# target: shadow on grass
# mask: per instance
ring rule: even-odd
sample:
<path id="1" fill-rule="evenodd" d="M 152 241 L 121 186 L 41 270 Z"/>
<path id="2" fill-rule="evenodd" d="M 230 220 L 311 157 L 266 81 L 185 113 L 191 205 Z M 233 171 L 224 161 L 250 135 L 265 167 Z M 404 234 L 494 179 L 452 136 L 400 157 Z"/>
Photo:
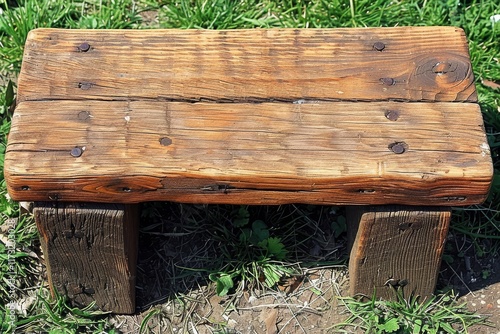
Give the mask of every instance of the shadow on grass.
<path id="1" fill-rule="evenodd" d="M 335 207 L 299 205 L 266 206 L 190 205 L 170 203 L 149 203 L 143 205 L 139 241 L 136 299 L 138 310 L 143 310 L 155 304 L 159 304 L 208 284 L 210 274 L 232 274 L 235 285 L 229 292 L 239 289 L 265 284 L 266 276 L 265 264 L 283 266 L 300 275 L 304 269 L 337 264 L 346 264 L 346 231 L 344 210 Z M 278 240 L 284 246 L 280 250 L 283 257 L 272 258 L 251 239 L 256 234 L 262 233 L 270 239 Z M 242 276 L 236 268 L 249 268 Z"/>

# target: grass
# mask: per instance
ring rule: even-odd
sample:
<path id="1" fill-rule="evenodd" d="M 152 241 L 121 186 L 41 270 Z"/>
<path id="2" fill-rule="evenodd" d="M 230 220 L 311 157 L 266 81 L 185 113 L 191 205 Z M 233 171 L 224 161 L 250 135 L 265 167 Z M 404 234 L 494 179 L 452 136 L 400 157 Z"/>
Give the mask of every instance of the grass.
<path id="1" fill-rule="evenodd" d="M 37 27 L 116 29 L 155 28 L 195 28 L 218 29 L 290 27 L 308 28 L 425 25 L 452 25 L 464 28 L 469 41 L 469 46 L 481 108 L 495 169 L 495 177 L 489 198 L 484 205 L 455 209 L 449 238 L 460 242 L 448 242 L 445 260 L 460 262 L 465 255 L 479 259 L 500 257 L 500 113 L 498 88 L 494 88 L 500 81 L 500 24 L 489 19 L 500 12 L 500 5 L 497 1 L 477 0 L 396 0 L 392 1 L 378 0 L 263 0 L 135 0 L 0 0 L 0 215 L 2 223 L 0 250 L 0 279 L 15 286 L 3 285 L 0 289 L 0 314 L 3 332 L 11 332 L 8 302 L 15 300 L 21 305 L 13 316 L 19 331 L 29 332 L 72 333 L 84 330 L 90 333 L 115 333 L 113 319 L 90 308 L 82 310 L 70 308 L 62 296 L 50 301 L 43 277 L 38 241 L 33 221 L 27 216 L 19 217 L 19 205 L 9 200 L 3 175 L 3 162 L 16 88 L 15 82 L 21 66 L 23 47 L 28 31 Z M 143 298 L 155 301 L 154 290 L 161 296 L 169 295 L 177 315 L 191 313 L 204 296 L 193 297 L 187 292 L 212 279 L 214 291 L 222 295 L 242 295 L 249 286 L 262 290 L 279 287 L 281 278 L 304 274 L 308 268 L 327 264 L 325 258 L 338 251 L 345 234 L 345 217 L 337 208 L 290 206 L 280 208 L 170 205 L 155 203 L 145 207 L 141 237 L 149 242 L 160 242 L 166 238 L 178 248 L 173 258 L 167 248 L 158 250 L 157 264 L 165 268 L 159 274 L 166 284 L 160 286 L 154 285 L 149 274 L 155 263 L 143 264 L 138 277 L 145 285 L 155 287 Z M 451 332 L 450 327 L 455 322 L 463 331 L 478 320 L 477 316 L 469 313 L 449 295 L 441 295 L 424 302 L 414 299 L 398 299 L 394 302 L 343 300 L 351 315 L 346 322 L 334 328 L 349 330 L 353 325 L 374 332 L 400 332 L 404 329 L 424 333 Z M 152 320 L 164 322 L 173 317 L 169 310 L 155 308 L 144 319 L 141 328 L 146 333 Z M 212 331 L 228 332 L 227 322 L 214 323 Z M 337 238 L 337 246 L 330 247 L 324 231 Z M 189 246 L 201 238 L 211 240 L 194 250 Z M 321 244 L 320 253 L 310 254 L 315 244 Z M 235 299 L 229 301 L 226 308 L 236 307 Z M 9 260 L 14 259 L 15 271 L 10 271 Z M 184 329 L 188 330 L 188 318 L 184 316 Z M 487 268 L 481 274 L 487 277 Z"/>
<path id="2" fill-rule="evenodd" d="M 350 298 L 341 298 L 350 315 L 344 322 L 334 325 L 333 328 L 339 328 L 341 332 L 349 333 L 360 329 L 366 332 L 375 334 L 394 333 L 402 334 L 407 333 L 447 333 L 451 334 L 467 332 L 469 328 L 475 324 L 485 322 L 481 317 L 467 310 L 464 304 L 458 304 L 455 297 L 449 293 L 439 296 L 434 296 L 422 302 L 416 297 L 410 297 L 404 298 L 400 290 L 395 292 L 396 296 L 395 301 L 379 301 L 373 296 L 370 300 Z"/>

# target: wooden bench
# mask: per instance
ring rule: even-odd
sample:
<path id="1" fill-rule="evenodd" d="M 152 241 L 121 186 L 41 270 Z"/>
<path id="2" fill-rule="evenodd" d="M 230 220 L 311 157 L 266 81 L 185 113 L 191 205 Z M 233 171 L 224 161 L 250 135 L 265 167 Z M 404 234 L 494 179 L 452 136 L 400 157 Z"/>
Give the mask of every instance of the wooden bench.
<path id="1" fill-rule="evenodd" d="M 5 172 L 9 193 L 17 201 L 35 201 L 35 213 L 52 289 L 68 296 L 78 305 L 94 302 L 103 309 L 121 313 L 134 313 L 134 290 L 139 212 L 136 203 L 150 201 L 170 201 L 191 203 L 270 204 L 304 203 L 348 206 L 348 224 L 353 246 L 350 259 L 351 293 L 372 294 L 375 288 L 379 296 L 389 298 L 394 287 L 402 286 L 410 293 L 426 296 L 433 293 L 449 224 L 451 207 L 481 203 L 488 194 L 493 170 L 463 30 L 452 27 L 401 27 L 356 29 L 269 29 L 222 31 L 190 30 L 72 30 L 38 29 L 29 34 L 19 81 L 17 103 L 6 153 Z"/>

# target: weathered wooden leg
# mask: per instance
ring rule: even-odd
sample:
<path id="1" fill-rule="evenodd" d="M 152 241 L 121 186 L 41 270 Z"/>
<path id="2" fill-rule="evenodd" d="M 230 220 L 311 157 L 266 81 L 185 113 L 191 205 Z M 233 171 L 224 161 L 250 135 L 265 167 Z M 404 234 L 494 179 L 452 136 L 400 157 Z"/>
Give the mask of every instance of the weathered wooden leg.
<path id="1" fill-rule="evenodd" d="M 363 294 L 371 297 L 375 291 L 378 298 L 391 299 L 395 297 L 394 289 L 402 288 L 405 296 L 416 295 L 423 297 L 429 296 L 434 292 L 439 268 L 450 221 L 451 212 L 450 208 L 393 206 L 366 206 L 358 207 L 352 206 L 347 208 L 347 217 L 352 247 L 349 264 L 350 280 L 350 295 Z"/>
<path id="2" fill-rule="evenodd" d="M 34 215 L 41 238 L 41 242 L 47 267 L 49 283 L 53 292 L 68 296 L 74 305 L 83 306 L 95 301 L 97 306 L 103 310 L 118 313 L 133 313 L 135 309 L 135 284 L 137 253 L 139 213 L 137 205 L 126 205 L 79 203 L 54 203 L 36 202 L 34 208 Z"/>

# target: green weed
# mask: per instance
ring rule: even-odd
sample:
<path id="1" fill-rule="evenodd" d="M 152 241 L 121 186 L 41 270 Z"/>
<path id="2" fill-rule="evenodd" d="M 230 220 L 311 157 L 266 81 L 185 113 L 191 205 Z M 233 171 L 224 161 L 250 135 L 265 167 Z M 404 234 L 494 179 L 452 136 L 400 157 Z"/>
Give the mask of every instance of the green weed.
<path id="1" fill-rule="evenodd" d="M 109 313 L 106 313 L 94 310 L 94 303 L 84 308 L 74 308 L 69 306 L 65 298 L 61 296 L 56 296 L 56 298 L 51 298 L 47 289 L 41 289 L 27 306 L 27 309 L 21 310 L 15 310 L 20 313 L 16 315 L 15 329 L 9 322 L 3 322 L 2 329 L 5 333 L 16 330 L 16 332 L 37 333 L 71 334 L 76 333 L 107 333 L 111 334 L 118 333 L 108 322 L 106 318 Z M 2 314 L 3 318 L 10 315 Z"/>
<path id="2" fill-rule="evenodd" d="M 142 18 L 138 14 L 137 9 L 133 1 L 127 0 L 111 0 L 106 1 L 98 0 L 73 0 L 73 6 L 79 13 L 79 15 L 75 17 L 70 17 L 66 25 L 70 28 L 87 29 L 125 29 L 138 28 Z"/>
<path id="3" fill-rule="evenodd" d="M 0 5 L 3 5 L 4 9 L 0 19 L 0 73 L 19 73 L 21 65 L 25 41 L 29 32 L 36 28 L 76 28 L 99 29 L 124 29 L 137 27 L 140 22 L 140 18 L 131 0 L 74 0 L 70 1 L 58 0 L 19 0 L 12 6 L 5 0 L 0 0 Z"/>
<path id="4" fill-rule="evenodd" d="M 210 239 L 218 244 L 218 250 L 222 255 L 216 262 L 209 276 L 210 280 L 216 283 L 217 295 L 224 296 L 235 286 L 235 281 L 240 283 L 240 290 L 261 285 L 269 288 L 274 287 L 283 276 L 294 272 L 292 268 L 283 263 L 287 256 L 287 250 L 279 237 L 273 237 L 267 224 L 261 220 L 251 221 L 250 214 L 246 207 L 242 206 L 232 211 L 230 223 L 215 224 Z"/>
<path id="5" fill-rule="evenodd" d="M 446 333 L 450 334 L 467 333 L 470 327 L 479 323 L 486 324 L 485 319 L 467 310 L 464 304 L 457 304 L 456 297 L 451 294 L 446 294 L 439 296 L 434 296 L 421 302 L 419 298 L 412 296 L 405 299 L 399 289 L 395 294 L 395 301 L 387 301 L 377 300 L 374 295 L 371 299 L 346 297 L 340 299 L 350 315 L 343 323 L 337 324 L 330 328 L 338 332 L 351 333 L 356 330 L 362 330 L 367 333 L 380 334 L 390 333 L 403 334 L 409 333 L 418 334 L 431 334 Z"/>
<path id="6" fill-rule="evenodd" d="M 0 17 L 0 73 L 10 72 L 11 73 L 19 73 L 21 65 L 25 41 L 30 30 L 40 27 L 64 27 L 67 19 L 74 11 L 73 6 L 67 6 L 64 1 L 53 1 L 21 0 L 17 1 L 16 6 L 11 6 L 4 0 L 0 1 L 5 9 Z"/>
<path id="7" fill-rule="evenodd" d="M 211 1 L 203 0 L 180 0 L 173 2 L 170 1 L 160 8 L 159 15 L 160 27 L 169 28 L 235 29 L 261 27 L 269 27 L 276 21 L 268 12 L 268 8 L 262 1 L 252 0 L 232 1 L 234 0 L 215 0 Z"/>
<path id="8" fill-rule="evenodd" d="M 0 248 L 0 279 L 4 284 L 0 285 L 0 301 L 1 305 L 5 305 L 12 297 L 11 285 L 17 294 L 21 294 L 22 290 L 32 285 L 36 279 L 32 274 L 38 272 L 37 267 L 40 260 L 35 252 L 31 251 L 34 247 L 33 243 L 37 240 L 37 231 L 32 221 L 24 217 L 20 220 L 13 219 L 7 220 L 0 226 L 2 230 Z"/>

